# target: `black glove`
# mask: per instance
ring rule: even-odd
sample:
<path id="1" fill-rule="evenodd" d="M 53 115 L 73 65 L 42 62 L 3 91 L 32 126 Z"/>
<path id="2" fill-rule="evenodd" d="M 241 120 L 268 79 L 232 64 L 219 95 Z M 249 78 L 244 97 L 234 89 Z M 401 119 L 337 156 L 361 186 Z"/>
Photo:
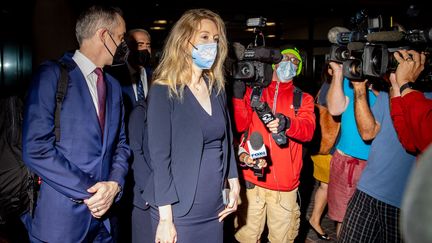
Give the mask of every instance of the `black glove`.
<path id="1" fill-rule="evenodd" d="M 277 129 L 277 133 L 279 133 L 286 130 L 286 129 L 290 128 L 291 122 L 289 117 L 287 117 L 281 113 L 276 113 L 275 115 L 279 120 L 279 124 Z"/>
<path id="2" fill-rule="evenodd" d="M 243 99 L 244 96 L 246 91 L 246 86 L 244 82 L 243 81 L 235 80 L 233 84 L 233 96 L 234 98 Z"/>

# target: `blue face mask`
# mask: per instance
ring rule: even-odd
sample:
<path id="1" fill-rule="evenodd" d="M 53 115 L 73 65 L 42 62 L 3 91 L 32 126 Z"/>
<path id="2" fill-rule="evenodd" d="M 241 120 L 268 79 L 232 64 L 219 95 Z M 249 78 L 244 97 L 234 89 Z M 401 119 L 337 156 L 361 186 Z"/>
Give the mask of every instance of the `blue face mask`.
<path id="1" fill-rule="evenodd" d="M 192 50 L 192 54 L 193 62 L 201 69 L 210 69 L 212 66 L 216 58 L 217 54 L 217 43 L 211 43 L 207 44 L 199 44 L 195 46 L 192 44 L 193 48 Z"/>
<path id="2" fill-rule="evenodd" d="M 280 62 L 278 67 L 276 71 L 278 77 L 281 82 L 286 82 L 291 80 L 296 76 L 297 70 L 297 66 L 292 63 L 293 62 L 287 61 L 282 61 L 284 62 Z"/>

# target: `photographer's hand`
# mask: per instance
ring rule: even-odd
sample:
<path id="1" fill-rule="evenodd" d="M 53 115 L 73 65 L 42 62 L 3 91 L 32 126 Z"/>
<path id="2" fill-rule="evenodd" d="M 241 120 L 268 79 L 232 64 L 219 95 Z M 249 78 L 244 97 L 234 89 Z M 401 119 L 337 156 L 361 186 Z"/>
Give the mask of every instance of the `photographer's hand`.
<path id="1" fill-rule="evenodd" d="M 400 87 L 396 80 L 396 76 L 395 73 L 391 73 L 389 77 L 389 78 L 391 85 L 390 93 L 390 97 L 399 97 L 401 95 L 400 92 Z"/>
<path id="2" fill-rule="evenodd" d="M 396 81 L 399 85 L 399 87 L 409 82 L 415 82 L 415 81 L 424 69 L 424 65 L 426 60 L 426 57 L 424 53 L 419 53 L 413 50 L 400 50 L 394 53 L 395 58 L 399 64 L 396 70 Z M 407 90 L 400 95 L 403 95 L 412 91 L 412 89 L 405 89 Z"/>
<path id="3" fill-rule="evenodd" d="M 351 80 L 351 84 L 352 84 L 354 89 L 365 89 L 366 87 L 367 82 L 368 80 L 366 79 L 364 80 Z"/>
<path id="4" fill-rule="evenodd" d="M 276 133 L 278 132 L 279 122 L 279 118 L 276 118 L 276 119 L 267 124 L 267 127 L 271 133 Z"/>
<path id="5" fill-rule="evenodd" d="M 263 158 L 258 159 L 254 160 L 250 155 L 246 153 L 241 153 L 239 157 L 240 162 L 243 162 L 246 166 L 251 167 L 252 167 L 256 164 L 259 168 L 262 168 L 267 166 L 267 163 L 265 159 Z"/>

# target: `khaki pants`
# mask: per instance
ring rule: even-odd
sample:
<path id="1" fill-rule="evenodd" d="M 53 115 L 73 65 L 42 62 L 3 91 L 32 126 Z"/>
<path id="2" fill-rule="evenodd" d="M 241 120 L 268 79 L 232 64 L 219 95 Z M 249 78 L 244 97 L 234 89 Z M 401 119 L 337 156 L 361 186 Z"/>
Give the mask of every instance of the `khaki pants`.
<path id="1" fill-rule="evenodd" d="M 254 243 L 259 241 L 267 219 L 267 226 L 269 230 L 268 240 L 272 243 L 280 243 L 293 242 L 298 233 L 300 222 L 300 210 L 296 200 L 297 196 L 297 189 L 287 192 L 275 191 L 256 186 L 252 189 L 243 189 L 241 197 L 241 203 L 239 206 L 238 213 L 235 224 L 236 230 L 235 238 L 242 243 Z"/>

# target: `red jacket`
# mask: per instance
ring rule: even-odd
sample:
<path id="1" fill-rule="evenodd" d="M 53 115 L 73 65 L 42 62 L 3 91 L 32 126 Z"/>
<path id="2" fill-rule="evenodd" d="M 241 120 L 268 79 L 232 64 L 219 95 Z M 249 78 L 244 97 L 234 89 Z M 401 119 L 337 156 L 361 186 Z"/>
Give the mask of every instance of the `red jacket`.
<path id="1" fill-rule="evenodd" d="M 290 191 L 298 187 L 299 183 L 299 178 L 302 165 L 302 142 L 311 141 L 315 127 L 314 102 L 313 98 L 310 94 L 303 93 L 301 106 L 296 117 L 294 112 L 293 101 L 293 86 L 292 82 L 286 83 L 280 83 L 273 81 L 270 85 L 263 90 L 261 100 L 267 102 L 272 110 L 277 87 L 278 87 L 277 104 L 275 113 L 281 113 L 290 118 L 291 122 L 290 128 L 285 132 L 289 139 L 289 146 L 282 148 L 277 145 L 273 139 L 270 133 L 254 111 L 253 113 L 250 103 L 251 90 L 249 86 L 243 99 L 233 98 L 234 114 L 234 120 L 238 132 L 244 132 L 249 130 L 249 134 L 255 131 L 259 132 L 263 137 L 264 143 L 266 147 L 268 156 L 266 158 L 268 165 L 266 170 L 265 181 L 258 181 L 252 170 L 248 169 L 243 170 L 244 178 L 248 181 L 265 188 L 280 191 Z M 246 150 L 248 145 L 245 145 Z"/>
<path id="2" fill-rule="evenodd" d="M 400 141 L 406 150 L 413 152 L 423 152 L 432 141 L 432 100 L 426 98 L 423 93 L 417 91 L 413 91 L 402 97 L 395 97 L 391 99 L 391 116 Z"/>

